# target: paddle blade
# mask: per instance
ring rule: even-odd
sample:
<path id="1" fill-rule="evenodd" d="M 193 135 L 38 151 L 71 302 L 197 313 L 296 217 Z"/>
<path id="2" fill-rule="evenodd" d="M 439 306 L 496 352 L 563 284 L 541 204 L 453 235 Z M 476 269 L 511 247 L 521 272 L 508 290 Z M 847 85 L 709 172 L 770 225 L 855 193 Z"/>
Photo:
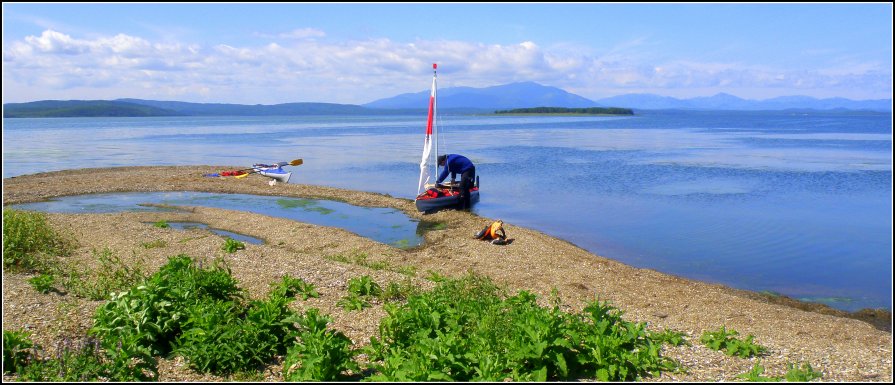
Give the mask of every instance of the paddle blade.
<path id="1" fill-rule="evenodd" d="M 292 161 L 289 164 L 293 166 L 297 166 L 303 164 L 303 160 L 301 159 L 296 159 Z"/>

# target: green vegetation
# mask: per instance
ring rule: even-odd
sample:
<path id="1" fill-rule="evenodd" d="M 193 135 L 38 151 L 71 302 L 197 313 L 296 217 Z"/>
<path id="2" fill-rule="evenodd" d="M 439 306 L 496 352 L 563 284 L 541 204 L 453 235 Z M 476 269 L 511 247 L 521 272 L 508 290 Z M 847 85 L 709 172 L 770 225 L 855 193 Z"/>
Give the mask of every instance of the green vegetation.
<path id="1" fill-rule="evenodd" d="M 606 108 L 599 107 L 581 108 L 547 107 L 535 107 L 533 108 L 522 108 L 507 110 L 501 110 L 495 111 L 495 114 L 577 114 L 600 115 L 633 115 L 633 110 L 625 108 L 618 108 L 614 107 Z"/>
<path id="2" fill-rule="evenodd" d="M 754 336 L 750 334 L 745 340 L 740 340 L 734 337 L 740 333 L 734 330 L 727 331 L 723 325 L 718 331 L 712 332 L 707 331 L 701 337 L 701 342 L 713 350 L 723 350 L 729 356 L 736 356 L 744 358 L 752 357 L 767 352 L 765 347 L 752 343 Z"/>
<path id="3" fill-rule="evenodd" d="M 369 300 L 375 297 L 381 297 L 383 293 L 380 285 L 373 281 L 371 277 L 365 275 L 361 277 L 348 279 L 348 295 L 340 300 L 337 304 L 346 310 L 360 310 L 372 306 Z"/>
<path id="4" fill-rule="evenodd" d="M 822 373 L 814 370 L 809 363 L 803 363 L 801 367 L 797 367 L 791 363 L 787 363 L 787 372 L 784 377 L 765 376 L 763 375 L 765 368 L 759 364 L 761 362 L 756 362 L 750 371 L 738 375 L 737 378 L 742 378 L 749 382 L 809 382 L 815 379 L 822 378 Z"/>
<path id="5" fill-rule="evenodd" d="M 143 271 L 144 267 L 143 261 L 136 259 L 130 262 L 123 261 L 111 249 L 105 248 L 101 251 L 92 250 L 92 255 L 101 264 L 97 269 L 84 271 L 73 266 L 58 270 L 54 273 L 63 277 L 62 285 L 70 293 L 79 297 L 95 300 L 109 299 L 110 295 L 117 291 L 125 290 L 145 279 L 147 274 Z"/>
<path id="6" fill-rule="evenodd" d="M 4 208 L 3 213 L 3 267 L 11 271 L 17 271 L 48 272 L 58 265 L 57 256 L 68 256 L 74 248 L 74 241 L 53 230 L 49 225 L 45 214 L 37 212 L 23 211 Z"/>
<path id="7" fill-rule="evenodd" d="M 29 279 L 28 282 L 34 289 L 43 294 L 46 294 L 53 290 L 53 285 L 55 281 L 55 277 L 50 274 L 42 273 L 38 275 Z"/>
<path id="8" fill-rule="evenodd" d="M 278 199 L 276 202 L 279 206 L 285 209 L 300 208 L 306 211 L 313 212 L 317 212 L 326 215 L 335 212 L 335 210 L 319 206 L 321 201 L 309 199 Z"/>
<path id="9" fill-rule="evenodd" d="M 663 344 L 667 344 L 673 346 L 680 346 L 685 345 L 690 346 L 690 343 L 686 339 L 684 333 L 677 331 L 665 329 L 661 332 L 650 332 L 650 339 Z"/>
<path id="10" fill-rule="evenodd" d="M 319 381 L 334 381 L 347 379 L 346 371 L 359 371 L 359 366 L 354 359 L 358 352 L 351 348 L 352 343 L 350 339 L 340 332 L 327 329 L 327 324 L 331 321 L 330 317 L 319 315 L 318 309 L 309 309 L 301 316 L 294 318 L 298 326 L 298 342 L 290 347 L 286 353 L 283 372 L 285 380 L 290 382 Z"/>
<path id="11" fill-rule="evenodd" d="M 809 363 L 802 363 L 801 367 L 797 367 L 791 363 L 787 363 L 787 372 L 784 378 L 787 382 L 807 382 L 824 377 L 822 373 L 814 370 Z"/>
<path id="12" fill-rule="evenodd" d="M 14 373 L 18 373 L 29 363 L 30 355 L 29 349 L 33 348 L 33 343 L 30 339 L 30 333 L 25 331 L 9 331 L 3 330 L 3 359 L 2 364 L 3 370 L 3 374 Z"/>
<path id="13" fill-rule="evenodd" d="M 376 373 L 367 379 L 377 381 L 502 381 L 509 378 L 515 381 L 537 381 L 594 378 L 605 381 L 631 381 L 643 376 L 679 368 L 678 364 L 660 355 L 661 345 L 649 337 L 644 324 L 626 322 L 621 319 L 621 312 L 607 304 L 594 301 L 580 315 L 560 312 L 557 300 L 551 309 L 537 306 L 536 295 L 523 291 L 514 296 L 508 296 L 486 278 L 469 276 L 460 280 L 444 279 L 434 291 L 409 297 L 405 305 L 386 304 L 387 317 L 381 321 L 379 337 L 373 337 L 366 351 Z"/>
<path id="14" fill-rule="evenodd" d="M 308 283 L 300 278 L 294 278 L 286 274 L 282 279 L 282 281 L 275 285 L 274 290 L 276 291 L 280 291 L 277 295 L 284 297 L 293 297 L 297 295 L 301 295 L 302 299 L 306 300 L 310 298 L 318 298 L 319 294 L 317 293 L 315 285 Z"/>
<path id="15" fill-rule="evenodd" d="M 167 246 L 167 242 L 166 241 L 161 239 L 157 239 L 157 240 L 149 242 L 141 242 L 140 244 L 143 248 L 148 249 L 158 248 L 162 248 Z"/>
<path id="16" fill-rule="evenodd" d="M 222 246 L 222 250 L 223 250 L 229 253 L 233 253 L 239 250 L 245 249 L 244 243 L 235 240 L 231 238 L 227 238 Z"/>
<path id="17" fill-rule="evenodd" d="M 346 254 L 337 254 L 325 256 L 323 257 L 326 259 L 338 262 L 359 265 L 374 270 L 383 270 L 395 272 L 409 276 L 416 276 L 416 267 L 411 265 L 401 266 L 394 266 L 386 261 L 369 261 L 368 256 L 365 252 L 358 250 L 354 250 L 353 252 Z"/>
<path id="18" fill-rule="evenodd" d="M 170 226 L 166 220 L 159 220 L 153 224 L 154 227 L 161 228 L 169 228 Z"/>
<path id="19" fill-rule="evenodd" d="M 200 372 L 227 373 L 251 370 L 266 363 L 276 354 L 285 354 L 290 334 L 296 331 L 289 319 L 295 315 L 286 305 L 294 299 L 283 296 L 290 291 L 286 286 L 273 290 L 266 301 L 253 301 L 246 303 L 229 269 L 218 261 L 208 268 L 203 268 L 188 256 L 180 255 L 169 258 L 168 263 L 138 286 L 117 295 L 96 311 L 95 322 L 89 333 L 100 338 L 106 350 L 120 349 L 147 366 L 146 369 L 154 373 L 156 369 L 151 365 L 153 356 L 172 354 L 184 356 L 192 367 Z"/>
<path id="20" fill-rule="evenodd" d="M 247 301 L 228 268 L 218 260 L 206 268 L 186 255 L 173 256 L 155 273 L 117 294 L 97 309 L 89 335 L 78 343 L 65 339 L 54 357 L 39 357 L 26 333 L 4 331 L 4 368 L 27 381 L 131 381 L 159 379 L 156 357 L 182 356 L 195 371 L 245 378 L 258 378 L 259 370 L 272 362 L 276 356 L 283 356 L 283 374 L 286 381 L 398 380 L 560 380 L 595 378 L 601 380 L 634 380 L 643 376 L 680 368 L 677 363 L 660 355 L 662 339 L 673 339 L 675 332 L 647 333 L 644 324 L 622 321 L 620 311 L 595 300 L 580 314 L 561 313 L 557 298 L 550 309 L 537 305 L 536 296 L 524 291 L 510 297 L 486 278 L 471 276 L 460 279 L 441 278 L 437 289 L 420 294 L 409 285 L 388 284 L 385 291 L 367 275 L 349 280 L 347 292 L 358 298 L 406 298 L 406 304 L 386 303 L 387 317 L 380 322 L 380 332 L 365 349 L 367 368 L 355 359 L 360 352 L 342 332 L 327 328 L 332 319 L 312 308 L 299 315 L 286 306 L 300 293 L 317 296 L 312 285 L 287 275 L 273 287 L 266 300 Z"/>

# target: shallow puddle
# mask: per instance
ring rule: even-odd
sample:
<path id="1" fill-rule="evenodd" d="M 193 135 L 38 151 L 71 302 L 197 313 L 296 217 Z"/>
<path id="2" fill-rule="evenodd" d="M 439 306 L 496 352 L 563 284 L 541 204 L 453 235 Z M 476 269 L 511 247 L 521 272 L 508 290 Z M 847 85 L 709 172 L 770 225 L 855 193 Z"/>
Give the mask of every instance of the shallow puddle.
<path id="1" fill-rule="evenodd" d="M 179 230 L 198 229 L 205 229 L 222 236 L 231 238 L 237 241 L 253 244 L 262 244 L 265 242 L 261 239 L 238 233 L 210 227 L 206 224 L 197 222 L 166 222 L 169 228 L 174 228 Z M 154 225 L 154 222 L 143 222 L 147 224 Z"/>
<path id="2" fill-rule="evenodd" d="M 422 235 L 429 227 L 426 223 L 409 217 L 401 211 L 390 208 L 362 207 L 336 201 L 256 195 L 191 192 L 132 192 L 125 193 L 89 194 L 55 198 L 48 201 L 13 205 L 9 206 L 17 209 L 56 213 L 107 213 L 127 211 L 171 211 L 167 209 L 144 205 L 150 204 L 198 206 L 244 211 L 324 226 L 338 227 L 391 246 L 402 248 L 408 248 L 421 245 L 423 241 Z"/>

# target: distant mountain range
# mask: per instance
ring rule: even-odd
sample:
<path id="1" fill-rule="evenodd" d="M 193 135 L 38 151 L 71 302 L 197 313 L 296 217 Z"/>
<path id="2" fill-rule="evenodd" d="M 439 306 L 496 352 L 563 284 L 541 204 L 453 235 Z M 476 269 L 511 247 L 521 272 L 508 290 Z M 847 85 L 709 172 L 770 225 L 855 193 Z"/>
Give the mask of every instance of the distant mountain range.
<path id="1" fill-rule="evenodd" d="M 795 109 L 830 110 L 834 109 L 892 111 L 892 99 L 863 100 L 858 101 L 841 98 L 818 99 L 805 96 L 792 96 L 780 97 L 764 100 L 749 100 L 723 93 L 708 97 L 684 99 L 648 94 L 630 94 L 592 100 L 570 93 L 558 88 L 545 86 L 532 82 L 524 82 L 484 88 L 457 87 L 438 90 L 438 106 L 443 109 L 462 108 L 505 109 L 540 107 L 562 107 L 575 108 L 598 107 L 617 107 L 646 110 L 651 109 L 729 110 L 772 110 Z M 410 108 L 427 105 L 429 91 L 421 91 L 378 100 L 362 105 L 371 108 Z"/>
<path id="2" fill-rule="evenodd" d="M 438 110 L 459 113 L 491 113 L 497 110 L 540 107 L 563 107 L 567 108 L 612 107 L 640 110 L 661 109 L 706 110 L 864 110 L 892 112 L 892 99 L 863 100 L 858 101 L 841 98 L 818 99 L 804 96 L 791 96 L 762 100 L 748 100 L 722 93 L 713 96 L 684 99 L 647 94 L 631 94 L 592 100 L 552 87 L 532 82 L 524 82 L 483 88 L 458 87 L 438 89 Z M 50 100 L 22 103 L 8 103 L 3 105 L 3 118 L 36 117 L 172 116 L 284 116 L 307 115 L 372 115 L 418 113 L 428 107 L 429 90 L 416 93 L 409 93 L 378 100 L 362 105 L 323 103 L 289 103 L 270 105 L 253 105 L 144 100 L 140 99 L 94 100 Z"/>
<path id="3" fill-rule="evenodd" d="M 508 109 L 538 107 L 560 107 L 573 108 L 602 107 L 593 101 L 555 87 L 544 86 L 533 82 L 522 82 L 484 88 L 460 87 L 445 88 L 437 90 L 438 109 L 476 108 L 481 109 Z M 430 91 L 426 90 L 416 93 L 409 93 L 364 104 L 364 107 L 380 109 L 408 108 L 424 106 L 428 105 Z"/>

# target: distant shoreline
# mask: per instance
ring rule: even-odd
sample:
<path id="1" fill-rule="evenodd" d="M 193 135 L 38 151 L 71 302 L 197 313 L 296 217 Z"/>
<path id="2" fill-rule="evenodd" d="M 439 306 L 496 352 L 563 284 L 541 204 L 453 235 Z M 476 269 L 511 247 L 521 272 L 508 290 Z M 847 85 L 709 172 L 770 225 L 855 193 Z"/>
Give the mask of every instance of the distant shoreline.
<path id="1" fill-rule="evenodd" d="M 478 116 L 551 116 L 571 116 L 584 117 L 603 116 L 607 117 L 628 116 L 633 116 L 633 114 L 599 114 L 577 113 L 493 113 L 491 114 L 481 114 Z"/>
<path id="2" fill-rule="evenodd" d="M 495 115 L 513 115 L 522 114 L 526 115 L 567 116 L 571 114 L 577 116 L 605 115 L 612 116 L 629 116 L 634 115 L 633 110 L 628 108 L 610 107 L 569 108 L 561 107 L 535 107 L 533 108 L 521 108 L 506 110 L 499 110 L 495 111 Z"/>

